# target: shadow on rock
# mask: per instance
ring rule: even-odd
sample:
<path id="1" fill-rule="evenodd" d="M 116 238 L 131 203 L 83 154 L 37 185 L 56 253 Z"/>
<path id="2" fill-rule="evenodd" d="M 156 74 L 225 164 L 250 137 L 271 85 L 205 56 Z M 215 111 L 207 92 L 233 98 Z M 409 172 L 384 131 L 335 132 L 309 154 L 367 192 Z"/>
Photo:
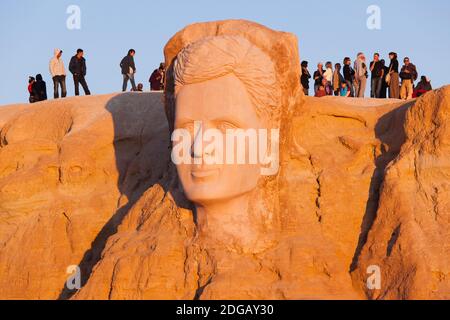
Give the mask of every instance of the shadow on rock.
<path id="1" fill-rule="evenodd" d="M 115 234 L 124 218 L 143 193 L 161 180 L 168 167 L 170 159 L 170 136 L 162 101 L 162 95 L 158 93 L 124 93 L 114 97 L 107 103 L 106 108 L 112 117 L 114 129 L 114 145 L 116 165 L 119 176 L 117 183 L 121 195 L 117 203 L 117 209 L 98 234 L 92 244 L 90 249 L 86 251 L 79 265 L 81 273 L 81 287 L 86 284 L 96 264 L 100 261 L 102 253 L 110 236 Z M 58 299 L 69 299 L 78 291 L 68 289 L 65 283 Z M 160 184 L 167 189 L 168 185 Z"/>
<path id="2" fill-rule="evenodd" d="M 386 114 L 379 119 L 375 127 L 375 136 L 381 143 L 381 154 L 375 157 L 375 167 L 370 184 L 369 195 L 364 216 L 362 221 L 360 234 L 357 247 L 355 251 L 349 271 L 352 272 L 357 268 L 358 259 L 367 239 L 368 234 L 374 222 L 378 208 L 380 191 L 385 175 L 385 170 L 389 163 L 395 159 L 398 155 L 402 146 L 406 139 L 404 128 L 405 119 L 407 110 L 416 102 L 412 101 L 402 105 Z"/>

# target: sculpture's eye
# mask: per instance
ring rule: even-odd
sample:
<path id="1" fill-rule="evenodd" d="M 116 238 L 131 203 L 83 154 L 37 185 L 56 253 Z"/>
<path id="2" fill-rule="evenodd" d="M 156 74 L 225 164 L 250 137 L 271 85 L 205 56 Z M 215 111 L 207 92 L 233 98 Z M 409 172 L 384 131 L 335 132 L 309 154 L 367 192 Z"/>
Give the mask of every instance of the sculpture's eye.
<path id="1" fill-rule="evenodd" d="M 217 129 L 223 132 L 224 133 L 226 133 L 226 130 L 232 130 L 240 128 L 236 125 L 228 121 L 222 121 L 217 124 Z"/>
<path id="2" fill-rule="evenodd" d="M 190 133 L 191 137 L 194 133 L 194 122 L 186 122 L 178 126 L 177 127 L 176 129 L 186 130 Z"/>

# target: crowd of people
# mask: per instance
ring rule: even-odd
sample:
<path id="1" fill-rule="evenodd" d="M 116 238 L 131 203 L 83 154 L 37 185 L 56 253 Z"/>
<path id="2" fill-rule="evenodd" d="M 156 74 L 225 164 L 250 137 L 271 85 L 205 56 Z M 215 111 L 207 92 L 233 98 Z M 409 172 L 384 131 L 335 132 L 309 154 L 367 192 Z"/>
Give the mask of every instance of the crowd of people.
<path id="1" fill-rule="evenodd" d="M 54 54 L 49 64 L 49 69 L 53 82 L 53 95 L 54 99 L 63 98 L 67 96 L 66 81 L 66 69 L 62 57 L 63 51 L 59 49 L 55 49 Z M 75 55 L 71 57 L 69 65 L 69 70 L 73 77 L 75 96 L 79 96 L 80 92 L 80 84 L 86 96 L 91 94 L 86 80 L 87 70 L 86 62 L 83 49 L 78 49 Z M 131 91 L 142 92 L 145 86 L 141 83 L 136 85 L 135 80 L 136 68 L 134 58 L 136 52 L 134 49 L 130 49 L 125 57 L 120 61 L 120 66 L 123 79 L 122 92 L 127 91 L 128 82 L 131 82 Z M 38 74 L 34 77 L 30 75 L 28 83 L 29 101 L 31 103 L 47 100 L 47 87 L 42 75 Z M 165 66 L 162 62 L 158 69 L 154 70 L 149 79 L 150 86 L 150 90 L 155 91 L 159 91 L 164 90 L 165 74 Z"/>
<path id="2" fill-rule="evenodd" d="M 422 76 L 420 82 L 414 87 L 414 83 L 418 78 L 418 72 L 416 67 L 407 56 L 403 59 L 404 63 L 401 70 L 396 52 L 390 52 L 389 55 L 390 62 L 388 66 L 385 60 L 380 58 L 380 53 L 375 53 L 372 60 L 369 65 L 364 54 L 359 52 L 353 64 L 349 57 L 345 57 L 343 61 L 343 66 L 338 62 L 333 66 L 332 62 L 326 62 L 324 70 L 322 63 L 318 63 L 318 69 L 311 75 L 308 69 L 308 61 L 302 61 L 301 65 L 302 69 L 301 82 L 305 94 L 309 96 L 310 79 L 314 80 L 314 97 L 321 97 L 335 95 L 335 96 L 364 98 L 368 79 L 370 74 L 371 98 L 390 98 L 407 100 L 418 97 L 428 91 L 432 90 L 431 82 L 426 76 Z"/>
<path id="3" fill-rule="evenodd" d="M 390 63 L 387 67 L 385 60 L 380 59 L 380 53 L 375 53 L 371 62 L 367 64 L 365 55 L 359 52 L 353 64 L 349 57 L 344 57 L 343 64 L 337 63 L 333 66 L 332 62 L 326 62 L 325 70 L 320 62 L 316 71 L 311 75 L 308 69 L 308 61 L 302 61 L 301 65 L 302 69 L 301 82 L 305 94 L 309 95 L 311 77 L 314 82 L 314 97 L 330 96 L 355 97 L 364 98 L 368 79 L 370 73 L 371 98 L 391 98 L 408 100 L 419 96 L 428 91 L 432 90 L 431 82 L 426 76 L 422 76 L 420 82 L 414 87 L 414 83 L 418 78 L 418 72 L 416 67 L 407 56 L 403 59 L 404 64 L 401 69 L 395 52 L 389 52 Z M 53 57 L 50 61 L 49 68 L 53 83 L 53 93 L 54 99 L 67 96 L 66 83 L 66 69 L 62 58 L 63 50 L 55 49 Z M 69 70 L 73 77 L 75 96 L 80 95 L 79 86 L 83 88 L 85 95 L 91 95 L 86 79 L 87 69 L 83 49 L 78 49 L 75 55 L 70 58 Z M 131 91 L 142 92 L 145 86 L 141 83 L 136 85 L 135 80 L 136 68 L 134 57 L 136 53 L 135 49 L 130 49 L 127 54 L 120 62 L 120 67 L 123 78 L 122 91 L 126 93 L 129 81 L 131 85 Z M 34 77 L 29 77 L 28 89 L 30 103 L 47 100 L 47 92 L 46 83 L 40 73 Z M 149 79 L 151 92 L 164 90 L 165 76 L 165 66 L 162 62 L 158 69 L 154 70 Z"/>

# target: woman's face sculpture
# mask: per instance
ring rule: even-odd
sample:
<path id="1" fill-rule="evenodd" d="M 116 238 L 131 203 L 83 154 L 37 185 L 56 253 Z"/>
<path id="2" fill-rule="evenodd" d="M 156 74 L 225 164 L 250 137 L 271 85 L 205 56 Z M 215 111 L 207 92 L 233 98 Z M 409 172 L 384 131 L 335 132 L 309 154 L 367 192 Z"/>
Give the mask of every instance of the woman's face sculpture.
<path id="1" fill-rule="evenodd" d="M 189 132 L 192 143 L 190 153 L 191 163 L 182 163 L 177 165 L 178 174 L 187 198 L 197 204 L 206 205 L 228 201 L 250 192 L 256 188 L 261 173 L 259 164 L 248 161 L 250 140 L 247 136 L 244 150 L 237 150 L 242 147 L 237 142 L 231 150 L 226 149 L 226 137 L 227 131 L 238 129 L 252 129 L 256 131 L 263 128 L 264 124 L 258 115 L 244 84 L 233 73 L 207 81 L 183 86 L 176 94 L 175 129 L 184 129 Z M 222 135 L 224 143 L 223 148 L 205 136 L 208 131 Z M 217 156 L 221 153 L 224 160 L 230 155 L 236 160 L 232 163 L 212 163 L 207 160 Z M 244 164 L 237 163 L 237 155 L 240 151 L 244 153 L 246 160 Z M 202 142 L 202 148 L 198 148 L 194 145 Z"/>

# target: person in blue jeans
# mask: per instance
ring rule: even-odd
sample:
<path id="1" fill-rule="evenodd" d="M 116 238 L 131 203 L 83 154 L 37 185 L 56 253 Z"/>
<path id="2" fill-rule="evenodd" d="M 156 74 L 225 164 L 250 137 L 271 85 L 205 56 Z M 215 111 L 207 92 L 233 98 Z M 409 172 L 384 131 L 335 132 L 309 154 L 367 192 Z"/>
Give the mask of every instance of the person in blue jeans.
<path id="1" fill-rule="evenodd" d="M 127 87 L 128 81 L 130 81 L 132 86 L 132 91 L 137 91 L 136 85 L 135 82 L 134 75 L 136 72 L 135 61 L 134 63 L 135 50 L 131 48 L 128 52 L 127 56 L 124 57 L 121 62 L 120 65 L 122 71 L 123 79 L 123 84 L 122 91 L 125 92 L 127 91 Z"/>
<path id="2" fill-rule="evenodd" d="M 78 49 L 76 55 L 71 58 L 69 66 L 69 69 L 73 76 L 75 91 L 75 96 L 79 96 L 79 85 L 81 84 L 84 91 L 87 96 L 91 94 L 87 83 L 85 78 L 86 76 L 87 69 L 86 65 L 86 61 L 84 57 L 84 52 L 82 49 Z"/>
<path id="3" fill-rule="evenodd" d="M 374 53 L 374 61 L 370 62 L 371 78 L 371 97 L 374 98 L 380 98 L 381 96 L 382 83 L 384 75 L 384 68 L 381 61 L 380 62 L 380 57 L 378 53 Z"/>

